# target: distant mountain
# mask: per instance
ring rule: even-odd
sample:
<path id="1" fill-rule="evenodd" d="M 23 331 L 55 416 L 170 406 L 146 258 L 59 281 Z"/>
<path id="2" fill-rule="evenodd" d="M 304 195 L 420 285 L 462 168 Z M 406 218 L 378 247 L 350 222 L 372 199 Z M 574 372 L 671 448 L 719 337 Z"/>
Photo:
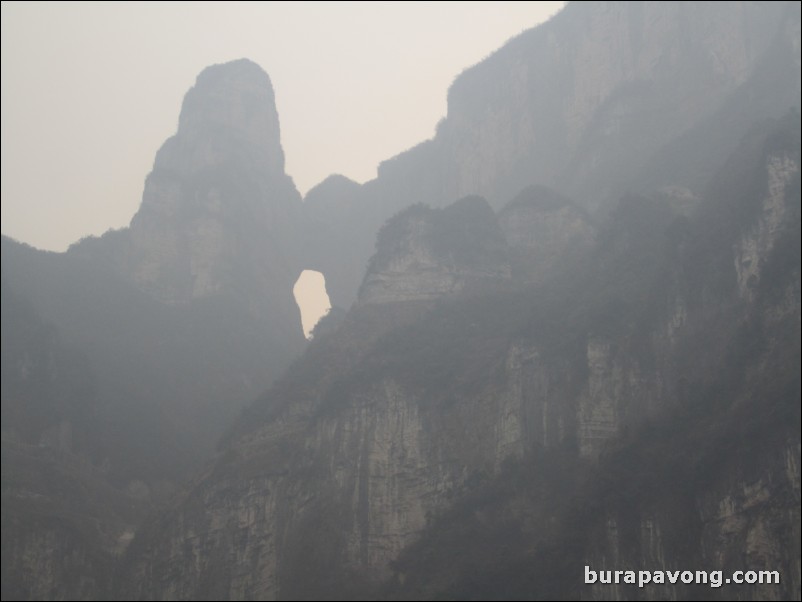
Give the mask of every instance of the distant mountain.
<path id="1" fill-rule="evenodd" d="M 208 67 L 184 99 L 177 131 L 159 150 L 131 226 L 77 242 L 65 253 L 46 253 L 6 238 L 2 239 L 3 597 L 37 599 L 469 598 L 473 599 L 800 598 L 800 329 L 800 3 L 722 3 L 580 2 L 516 38 L 456 79 L 449 92 L 449 110 L 433 138 L 381 164 L 376 179 L 363 185 L 332 175 L 301 199 L 285 169 L 272 86 L 263 70 L 247 59 Z M 622 569 L 780 570 L 781 584 L 696 589 L 683 584 L 634 590 L 581 583 L 583 566 Z M 303 269 L 323 270 L 334 309 L 306 344 L 291 287 Z"/>
<path id="2" fill-rule="evenodd" d="M 176 486 L 210 457 L 219 438 L 241 411 L 279 375 L 306 344 L 291 288 L 304 266 L 300 257 L 302 204 L 291 180 L 285 173 L 272 87 L 266 74 L 254 63 L 244 60 L 205 69 L 185 98 L 176 135 L 165 142 L 146 181 L 142 204 L 128 228 L 80 241 L 61 254 L 39 251 L 4 237 L 2 241 L 3 317 L 3 451 L 4 497 L 4 596 L 43 598 L 56 596 L 96 598 L 109 593 L 109 548 L 105 542 L 124 520 L 105 521 L 90 501 L 108 489 L 129 504 L 156 505 L 168 497 Z M 85 549 L 86 538 L 77 539 L 65 507 L 82 509 L 106 533 L 99 539 L 90 538 L 86 554 L 104 560 L 66 566 L 49 581 L 39 575 L 57 550 Z M 30 490 L 18 483 L 21 465 L 38 466 L 41 472 L 79 474 L 90 483 L 77 498 L 35 481 Z M 17 503 L 31 496 L 56 505 L 48 520 L 57 531 L 42 530 L 32 518 L 30 505 Z M 43 460 L 42 441 L 71 439 L 68 453 L 79 453 L 81 460 Z M 82 574 L 75 589 L 64 575 Z"/>
<path id="3" fill-rule="evenodd" d="M 653 585 L 642 592 L 652 598 L 783 599 L 799 596 L 800 328 L 800 119 L 796 114 L 754 128 L 714 177 L 694 210 L 666 195 L 624 197 L 561 270 L 551 270 L 528 282 L 511 280 L 507 258 L 511 249 L 487 203 L 473 197 L 438 211 L 416 205 L 393 218 L 383 227 L 356 303 L 337 329 L 317 339 L 281 380 L 247 412 L 222 448 L 217 464 L 140 534 L 129 550 L 126 594 L 139 599 L 332 599 L 360 597 L 391 599 L 630 599 L 640 590 L 583 584 L 583 567 L 626 570 L 780 570 L 780 585 L 722 586 Z M 558 196 L 532 190 L 501 213 L 527 208 L 531 225 L 563 223 L 566 235 L 588 231 L 579 211 Z M 564 247 L 557 236 L 537 253 L 548 258 Z"/>
<path id="4" fill-rule="evenodd" d="M 303 231 L 301 200 L 290 177 L 286 175 L 273 90 L 267 74 L 255 64 L 245 59 L 204 69 L 184 99 L 177 133 L 166 141 L 157 154 L 153 169 L 146 179 L 142 203 L 129 228 L 75 244 L 68 252 L 98 261 L 106 261 L 129 282 L 163 304 L 178 305 L 216 297 L 231 297 L 249 302 L 248 313 L 265 324 L 271 334 L 299 349 L 296 323 L 300 320 L 290 291 L 301 269 L 299 232 Z"/>
<path id="5" fill-rule="evenodd" d="M 301 230 L 301 199 L 285 173 L 272 88 L 266 74 L 257 65 L 245 60 L 206 69 L 185 98 L 177 134 L 165 142 L 146 181 L 142 204 L 129 228 L 76 242 L 65 254 L 44 253 L 3 239 L 3 279 L 10 290 L 25 297 L 59 329 L 67 341 L 88 355 L 97 380 L 100 411 L 114 413 L 126 429 L 145 421 L 129 445 L 137 447 L 150 438 L 146 453 L 154 453 L 155 470 L 171 472 L 203 449 L 207 451 L 241 408 L 269 384 L 303 347 L 299 311 L 292 297 L 292 287 L 302 268 L 295 233 Z M 129 462 L 142 453 L 126 449 L 120 462 Z M 175 448 L 165 458 L 165 444 Z M 140 416 L 132 421 L 133 407 Z"/>
<path id="6" fill-rule="evenodd" d="M 432 139 L 380 164 L 377 178 L 352 192 L 349 202 L 336 201 L 343 207 L 340 219 L 328 219 L 326 229 L 348 236 L 322 238 L 321 247 L 333 238 L 335 247 L 321 249 L 320 256 L 344 259 L 326 274 L 333 288 L 339 279 L 357 283 L 372 252 L 374 233 L 387 218 L 414 201 L 441 207 L 469 194 L 482 195 L 497 210 L 529 185 L 547 186 L 592 211 L 608 211 L 624 193 L 646 194 L 666 186 L 684 187 L 697 195 L 755 121 L 779 117 L 793 107 L 800 108 L 800 4 L 795 2 L 571 2 L 547 23 L 523 33 L 456 78 L 448 93 L 448 113 Z M 337 295 L 336 304 L 348 307 L 357 293 L 353 284 L 347 296 Z M 316 206 L 328 205 L 318 198 Z"/>

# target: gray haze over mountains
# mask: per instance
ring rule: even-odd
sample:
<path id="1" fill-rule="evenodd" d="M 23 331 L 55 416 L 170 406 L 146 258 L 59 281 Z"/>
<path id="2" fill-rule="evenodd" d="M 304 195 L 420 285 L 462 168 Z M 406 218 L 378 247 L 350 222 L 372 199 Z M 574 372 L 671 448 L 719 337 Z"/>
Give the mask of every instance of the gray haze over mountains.
<path id="1" fill-rule="evenodd" d="M 143 176 L 151 169 L 155 152 L 174 131 L 183 95 L 204 67 L 248 56 L 269 73 L 275 87 L 288 173 L 303 194 L 331 173 L 339 172 L 361 182 L 375 177 L 377 163 L 430 136 L 446 109 L 446 90 L 458 72 L 485 57 L 511 37 L 547 19 L 565 5 L 562 1 L 514 2 L 503 0 L 470 2 L 298 3 L 293 2 L 239 3 L 210 0 L 203 3 L 33 3 L 8 0 L 0 4 L 2 152 L 2 233 L 42 249 L 61 251 L 83 236 L 127 226 L 141 199 Z M 43 165 L 48 165 L 46 178 L 41 177 Z"/>
<path id="2" fill-rule="evenodd" d="M 448 113 L 433 138 L 381 163 L 376 179 L 360 184 L 334 174 L 301 197 L 286 172 L 273 87 L 262 67 L 247 59 L 207 67 L 185 96 L 176 133 L 160 147 L 130 227 L 81 240 L 64 253 L 44 252 L 2 237 L 2 598 L 149 599 L 771 599 L 800 598 L 800 5 L 794 2 L 730 3 L 571 3 L 550 21 L 522 34 L 458 77 L 448 92 Z M 600 570 L 777 570 L 780 584 L 619 586 L 583 582 L 585 565 Z M 292 288 L 302 270 L 322 271 L 333 308 L 305 342 Z"/>

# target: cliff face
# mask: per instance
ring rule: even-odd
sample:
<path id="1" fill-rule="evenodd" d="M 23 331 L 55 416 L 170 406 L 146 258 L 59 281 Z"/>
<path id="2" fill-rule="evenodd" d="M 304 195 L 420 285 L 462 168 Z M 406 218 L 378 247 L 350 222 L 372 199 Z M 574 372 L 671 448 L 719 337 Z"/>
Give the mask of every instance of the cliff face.
<path id="1" fill-rule="evenodd" d="M 413 200 L 439 207 L 470 194 L 481 195 L 499 209 L 529 185 L 547 186 L 593 212 L 610 210 L 624 193 L 648 194 L 666 186 L 685 187 L 696 197 L 754 122 L 783 115 L 790 107 L 800 107 L 800 16 L 798 3 L 752 3 L 569 2 L 567 7 L 548 22 L 524 33 L 456 78 L 448 94 L 448 113 L 432 139 L 380 164 L 377 177 L 353 196 L 352 207 L 328 225 L 349 235 L 321 255 L 357 254 L 349 277 L 349 266 L 340 263 L 332 272 L 333 278 L 357 283 L 372 249 L 373 233 L 390 217 Z M 338 304 L 348 306 L 357 293 L 353 289 Z"/>
<path id="2" fill-rule="evenodd" d="M 369 256 L 375 237 L 372 221 L 367 214 L 355 209 L 362 194 L 362 185 L 340 175 L 332 175 L 310 190 L 304 198 L 303 205 L 306 227 L 303 233 L 303 246 L 304 268 L 318 270 L 326 275 L 326 289 L 333 307 L 350 308 L 364 275 L 364 263 Z M 347 218 L 351 226 L 344 228 L 342 220 Z M 368 239 L 366 232 L 372 232 L 374 236 Z M 354 269 L 361 264 L 363 269 Z"/>
<path id="3" fill-rule="evenodd" d="M 3 279 L 2 297 L 2 596 L 11 599 L 89 599 L 110 590 L 116 558 L 133 536 L 134 525 L 143 518 L 144 508 L 139 498 L 109 484 L 101 467 L 93 465 L 91 459 L 103 444 L 95 385 L 86 355 L 65 345 L 58 330 L 39 316 L 30 302 L 14 294 Z"/>
<path id="4" fill-rule="evenodd" d="M 595 316 L 574 347 L 555 340 L 544 346 L 544 329 L 529 343 L 531 351 L 517 354 L 530 362 L 512 382 L 522 382 L 523 408 L 508 423 L 534 413 L 534 425 L 558 425 L 574 443 L 560 448 L 553 438 L 518 447 L 520 460 L 508 463 L 428 525 L 420 540 L 399 556 L 393 588 L 408 596 L 487 597 L 500 590 L 511 596 L 598 599 L 758 599 L 799 597 L 799 369 L 799 254 L 793 250 L 799 237 L 799 178 L 793 175 L 778 187 L 776 164 L 799 165 L 797 117 L 780 126 L 786 134 L 753 132 L 708 188 L 708 195 L 688 222 L 682 215 L 663 222 L 663 236 L 635 234 L 648 223 L 628 209 L 600 230 L 595 269 L 614 266 L 602 279 L 620 286 L 615 273 L 637 274 L 637 263 L 621 264 L 624 257 L 645 256 L 649 247 L 663 249 L 645 263 L 655 274 L 649 295 L 630 288 L 627 300 L 640 299 L 621 314 L 603 301 L 603 293 L 588 280 L 584 291 L 603 303 L 590 311 Z M 725 581 L 737 570 L 771 570 L 780 572 L 781 583 L 740 585 L 723 581 L 716 586 L 663 585 L 583 584 L 582 568 L 587 565 L 594 571 L 720 570 Z M 738 275 L 742 244 L 769 230 L 780 205 L 787 219 L 772 232 L 772 250 L 760 255 L 756 276 L 743 296 Z M 627 238 L 624 256 L 604 242 Z M 571 379 L 563 377 L 568 366 L 574 370 Z M 572 313 L 575 326 L 582 313 Z"/>
<path id="5" fill-rule="evenodd" d="M 115 560 L 134 533 L 144 513 L 168 498 L 179 482 L 211 456 L 218 439 L 247 403 L 259 395 L 304 347 L 299 313 L 291 290 L 304 264 L 299 249 L 303 221 L 301 200 L 285 170 L 274 98 L 269 78 L 255 63 L 244 60 L 206 68 L 184 100 L 177 133 L 163 144 L 146 181 L 142 203 L 129 228 L 80 241 L 64 253 L 44 253 L 3 237 L 3 569 L 4 595 L 37 598 L 98 598 L 109 594 Z M 21 327 L 28 323 L 16 314 L 6 322 L 6 294 L 30 308 L 58 344 L 40 340 Z M 28 478 L 18 467 L 27 465 L 35 475 L 50 474 L 54 483 Z"/>
<path id="6" fill-rule="evenodd" d="M 291 290 L 304 264 L 299 249 L 303 221 L 301 199 L 285 172 L 273 91 L 268 76 L 253 62 L 242 60 L 206 68 L 184 100 L 177 133 L 163 144 L 145 184 L 142 203 L 129 228 L 80 241 L 63 254 L 42 254 L 4 239 L 3 276 L 10 288 L 33 303 L 73 346 L 87 354 L 97 385 L 101 411 L 113 423 L 142 425 L 136 437 L 175 439 L 176 445 L 166 464 L 178 468 L 189 457 L 206 454 L 245 402 L 257 396 L 303 347 L 299 313 Z"/>
<path id="7" fill-rule="evenodd" d="M 395 217 L 383 231 L 356 305 L 337 331 L 320 338 L 283 381 L 252 408 L 213 468 L 166 517 L 139 538 L 130 556 L 130 595 L 148 598 L 192 598 L 211 591 L 222 598 L 290 598 L 374 595 L 482 597 L 499 588 L 517 595 L 626 599 L 641 593 L 579 583 L 581 567 L 683 569 L 688 561 L 708 568 L 782 570 L 782 585 L 736 590 L 741 597 L 798 595 L 798 444 L 792 416 L 798 413 L 799 267 L 776 250 L 798 239 L 798 119 L 789 119 L 775 134 L 757 133 L 723 171 L 704 203 L 688 218 L 667 198 L 630 198 L 609 216 L 570 273 L 556 273 L 530 287 L 431 288 L 430 272 L 453 274 L 455 249 L 478 249 L 485 263 L 494 256 L 474 233 L 487 219 L 474 210 L 472 228 L 459 226 L 442 254 L 423 244 L 439 213 L 416 207 Z M 735 262 L 743 241 L 767 231 L 751 296 L 742 296 Z M 743 452 L 721 453 L 745 437 L 753 443 L 748 463 Z M 749 189 L 729 180 L 730 170 L 762 181 Z M 566 235 L 585 231 L 584 221 L 564 218 Z M 735 220 L 714 233 L 708 227 L 725 211 Z M 704 593 L 715 598 L 736 594 L 733 586 Z M 766 344 L 743 347 L 743 337 L 755 335 Z M 442 213 L 482 207 L 473 200 Z M 744 416 L 765 412 L 744 431 Z M 669 590 L 652 589 L 643 595 L 661 597 Z M 778 186 L 777 163 L 788 177 Z"/>
<path id="8" fill-rule="evenodd" d="M 799 598 L 800 200 L 799 112 L 767 121 L 799 105 L 799 5 L 784 3 L 575 3 L 543 27 L 527 32 L 457 79 L 449 95 L 449 114 L 434 138 L 381 165 L 377 179 L 362 186 L 335 176 L 310 192 L 303 206 L 284 168 L 272 88 L 266 74 L 248 60 L 210 67 L 185 98 L 177 133 L 159 151 L 131 228 L 82 241 L 63 254 L 46 254 L 3 239 L 3 597 L 192 599 L 321 598 L 335 597 L 612 599 L 682 597 Z M 175 485 L 203 460 L 239 410 L 268 386 L 303 343 L 291 285 L 302 268 L 323 268 L 335 304 L 351 309 L 338 323 L 329 322 L 302 356 L 236 421 L 207 469 L 178 491 Z M 780 586 L 633 589 L 580 583 L 583 565 L 598 569 L 780 570 Z M 6 324 L 18 298 L 32 305 L 34 318 L 21 310 Z"/>
<path id="9" fill-rule="evenodd" d="M 443 210 L 434 210 L 419 206 L 407 210 L 392 220 L 379 234 L 378 247 L 381 251 L 372 258 L 360 290 L 359 303 L 379 303 L 435 299 L 469 289 L 486 289 L 502 286 L 510 277 L 510 269 L 506 245 L 494 214 L 485 200 L 477 197 L 468 197 Z"/>
<path id="10" fill-rule="evenodd" d="M 716 478 L 690 499 L 672 496 L 677 508 L 670 509 L 658 502 L 639 508 L 635 516 L 625 516 L 620 510 L 601 516 L 592 534 L 593 544 L 582 562 L 598 570 L 618 570 L 681 571 L 703 566 L 722 571 L 719 583 L 694 587 L 682 583 L 648 584 L 637 593 L 637 599 L 660 600 L 668 596 L 678 599 L 688 599 L 694 596 L 719 599 L 738 598 L 756 600 L 795 597 L 800 587 L 799 566 L 788 557 L 799 541 L 799 472 L 796 464 L 799 460 L 798 442 L 787 441 L 784 447 L 780 441 L 771 454 L 760 457 L 758 471 Z M 621 600 L 636 599 L 634 588 L 623 583 L 610 585 L 597 582 L 586 589 L 584 598 L 596 600 Z M 738 570 L 779 571 L 780 583 L 731 584 L 726 581 Z M 679 539 L 673 532 L 678 528 L 690 529 L 698 543 L 688 550 L 682 551 Z"/>
<path id="11" fill-rule="evenodd" d="M 594 241 L 595 227 L 585 211 L 557 193 L 542 187 L 528 187 L 501 210 L 498 217 L 500 226 L 508 243 L 512 257 L 514 277 L 531 282 L 542 281 L 555 270 L 561 269 L 585 254 Z"/>
<path id="12" fill-rule="evenodd" d="M 615 180 L 638 171 L 646 158 L 682 133 L 697 126 L 752 77 L 766 52 L 777 38 L 788 5 L 725 4 L 705 3 L 683 4 L 606 2 L 590 4 L 572 3 L 545 26 L 516 38 L 492 57 L 458 77 L 449 93 L 449 114 L 436 137 L 447 156 L 446 163 L 452 170 L 455 194 L 477 193 L 500 199 L 516 190 L 507 188 L 514 181 L 518 188 L 530 182 L 553 186 L 591 206 L 620 191 Z"/>
<path id="13" fill-rule="evenodd" d="M 177 133 L 165 142 L 157 154 L 154 167 L 145 184 L 142 203 L 129 228 L 130 247 L 125 250 L 122 269 L 137 286 L 164 303 L 179 304 L 198 299 L 234 293 L 247 298 L 258 317 L 273 323 L 272 327 L 297 321 L 297 310 L 291 297 L 291 288 L 300 271 L 297 244 L 302 225 L 300 198 L 290 178 L 286 175 L 273 90 L 267 74 L 251 61 L 242 60 L 205 69 L 184 99 Z M 289 331 L 280 334 L 289 339 Z"/>

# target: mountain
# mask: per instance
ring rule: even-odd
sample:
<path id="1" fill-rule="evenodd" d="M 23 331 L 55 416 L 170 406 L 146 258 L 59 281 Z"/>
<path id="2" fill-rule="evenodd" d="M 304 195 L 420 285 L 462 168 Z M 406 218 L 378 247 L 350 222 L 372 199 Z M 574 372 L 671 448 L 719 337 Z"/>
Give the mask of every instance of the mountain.
<path id="1" fill-rule="evenodd" d="M 332 287 L 339 287 L 338 278 L 358 283 L 373 249 L 374 232 L 390 217 L 413 201 L 440 207 L 469 194 L 482 195 L 497 210 L 530 185 L 546 186 L 593 212 L 610 210 L 624 193 L 648 194 L 667 186 L 683 187 L 697 195 L 756 120 L 775 118 L 800 105 L 800 12 L 798 3 L 700 2 L 669 4 L 658 2 L 572 2 L 545 24 L 520 34 L 480 63 L 458 75 L 448 93 L 448 115 L 439 123 L 435 137 L 379 164 L 377 178 L 351 192 L 349 202 L 317 200 L 318 207 L 339 203 L 342 208 L 340 220 L 328 218 L 326 230 L 344 233 L 339 237 L 321 238 L 321 256 L 343 259 L 326 279 Z M 355 297 L 357 289 L 351 285 L 350 294 L 335 303 L 347 308 Z"/>
<path id="2" fill-rule="evenodd" d="M 385 303 L 435 299 L 469 290 L 494 289 L 510 278 L 510 268 L 503 235 L 487 202 L 479 197 L 467 197 L 442 210 L 435 210 L 419 205 L 412 206 L 386 224 L 378 234 L 379 246 L 369 264 L 358 298 L 358 304 Z"/>
<path id="3" fill-rule="evenodd" d="M 499 212 L 498 221 L 509 247 L 513 269 L 513 278 L 532 283 L 540 281 L 559 270 L 568 270 L 571 263 L 582 256 L 594 242 L 596 227 L 594 221 L 586 211 L 567 198 L 547 188 L 540 186 L 530 186 L 520 193 Z"/>
<path id="4" fill-rule="evenodd" d="M 131 226 L 78 242 L 65 253 L 47 253 L 2 238 L 3 598 L 156 599 L 354 598 L 453 599 L 743 599 L 800 598 L 800 8 L 798 3 L 570 3 L 552 21 L 522 34 L 453 81 L 447 114 L 433 138 L 381 164 L 376 179 L 363 184 L 332 175 L 301 199 L 285 171 L 272 85 L 263 70 L 247 59 L 208 67 L 184 99 L 177 131 L 159 151 Z M 583 583 L 583 567 L 600 570 L 778 570 L 780 584 L 631 586 Z M 305 343 L 291 287 L 303 268 L 324 271 L 334 309 Z"/>
<path id="5" fill-rule="evenodd" d="M 2 530 L 2 594 L 4 599 L 94 598 L 99 591 L 110 591 L 116 556 L 132 538 L 136 525 L 145 517 L 147 508 L 139 496 L 145 483 L 135 482 L 129 491 L 115 487 L 107 481 L 106 467 L 92 463 L 104 447 L 104 425 L 99 415 L 96 384 L 87 356 L 76 349 L 68 347 L 57 329 L 41 317 L 29 301 L 14 294 L 2 280 Z"/>
<path id="6" fill-rule="evenodd" d="M 194 301 L 224 296 L 249 301 L 248 311 L 276 336 L 299 349 L 297 331 L 298 313 L 290 291 L 300 271 L 298 234 L 302 229 L 302 205 L 292 180 L 285 173 L 273 88 L 267 74 L 255 64 L 245 59 L 204 69 L 183 101 L 177 133 L 165 142 L 157 154 L 153 169 L 146 179 L 142 203 L 128 229 L 107 234 L 100 239 L 88 238 L 73 246 L 69 253 L 107 262 L 128 281 L 154 299 L 168 305 L 186 305 Z"/>
<path id="7" fill-rule="evenodd" d="M 42 252 L 4 237 L 2 241 L 3 318 L 3 388 L 4 596 L 96 598 L 107 594 L 119 534 L 134 529 L 146 509 L 167 500 L 179 483 L 211 457 L 220 435 L 231 425 L 243 407 L 261 393 L 304 347 L 300 316 L 291 288 L 304 266 L 300 257 L 302 204 L 292 181 L 285 173 L 272 85 L 261 67 L 243 60 L 204 69 L 184 100 L 176 134 L 161 147 L 146 182 L 141 205 L 129 228 L 78 241 L 65 253 Z M 25 473 L 57 474 L 57 482 L 85 482 L 76 492 Z M 75 527 L 76 514 L 103 534 L 90 537 Z M 43 574 L 66 562 L 48 590 Z M 79 551 L 102 561 L 70 564 Z M 34 511 L 29 499 L 40 499 L 42 508 Z M 75 573 L 79 589 L 67 587 Z"/>
<path id="8" fill-rule="evenodd" d="M 65 254 L 44 253 L 3 239 L 3 278 L 10 290 L 25 297 L 73 343 L 88 354 L 97 378 L 98 394 L 105 412 L 129 412 L 133 407 L 158 423 L 143 427 L 169 430 L 152 434 L 156 462 L 165 470 L 203 450 L 208 450 L 241 408 L 267 386 L 303 347 L 299 311 L 292 297 L 292 287 L 302 268 L 294 232 L 301 230 L 302 202 L 290 179 L 285 173 L 272 87 L 266 74 L 254 63 L 244 60 L 205 69 L 185 98 L 176 135 L 167 140 L 157 154 L 153 170 L 146 179 L 142 203 L 129 228 L 76 242 Z M 165 462 L 160 446 L 177 437 L 179 457 Z M 141 446 L 143 431 L 130 444 Z M 131 416 L 110 417 L 130 424 Z"/>
<path id="9" fill-rule="evenodd" d="M 795 114 L 754 128 L 712 180 L 695 211 L 664 195 L 625 197 L 562 269 L 522 284 L 510 281 L 508 244 L 488 204 L 474 196 L 440 210 L 414 206 L 391 219 L 381 231 L 356 303 L 335 331 L 318 338 L 273 389 L 251 406 L 222 448 L 217 463 L 139 535 L 129 550 L 126 594 L 138 599 L 448 598 L 628 599 L 639 592 L 581 584 L 582 567 L 629 569 L 780 570 L 780 585 L 709 588 L 654 586 L 644 592 L 648 597 L 785 598 L 799 595 L 800 264 L 800 120 Z M 564 232 L 581 236 L 587 226 L 565 200 L 531 190 L 502 211 L 502 216 L 525 205 L 549 209 L 533 220 L 553 225 L 555 211 L 566 213 Z"/>

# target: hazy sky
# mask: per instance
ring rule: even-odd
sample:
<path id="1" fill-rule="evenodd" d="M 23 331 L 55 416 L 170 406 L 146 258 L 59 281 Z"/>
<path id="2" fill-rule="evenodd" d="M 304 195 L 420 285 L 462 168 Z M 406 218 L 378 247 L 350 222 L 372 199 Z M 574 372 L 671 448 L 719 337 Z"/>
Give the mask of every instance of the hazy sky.
<path id="1" fill-rule="evenodd" d="M 204 66 L 243 57 L 257 61 L 270 75 L 276 92 L 287 170 L 302 193 L 335 171 L 361 182 L 373 178 L 378 163 L 433 135 L 436 123 L 446 114 L 446 90 L 455 76 L 520 32 L 541 22 L 558 10 L 564 2 L 331 2 L 41 3 L 3 2 L 2 7 L 2 174 L 2 233 L 41 248 L 61 251 L 80 237 L 127 225 L 140 202 L 145 177 L 162 142 L 175 132 L 182 97 Z"/>
<path id="2" fill-rule="evenodd" d="M 305 336 L 309 336 L 320 317 L 327 313 L 331 306 L 325 287 L 325 278 L 320 272 L 312 270 L 304 270 L 299 277 L 294 286 L 293 293 L 301 309 L 302 327 Z"/>

